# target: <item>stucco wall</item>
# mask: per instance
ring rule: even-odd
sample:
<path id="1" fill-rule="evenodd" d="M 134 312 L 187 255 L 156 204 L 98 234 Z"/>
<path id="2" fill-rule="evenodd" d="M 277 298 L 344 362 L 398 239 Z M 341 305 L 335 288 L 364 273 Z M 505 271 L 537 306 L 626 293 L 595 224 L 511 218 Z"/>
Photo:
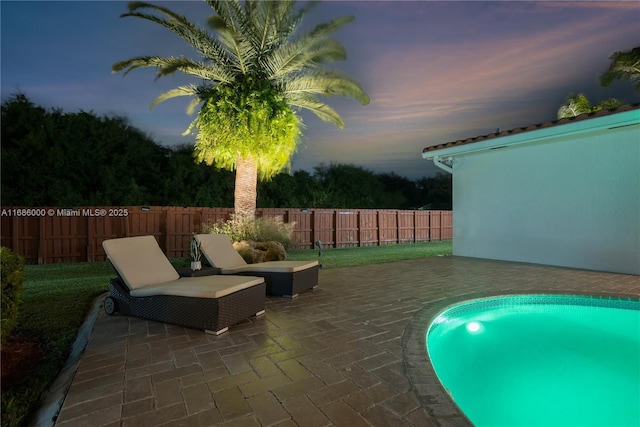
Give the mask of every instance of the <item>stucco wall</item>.
<path id="1" fill-rule="evenodd" d="M 541 143 L 531 143 L 457 156 L 453 175 L 454 255 L 527 262 L 623 273 L 640 274 L 640 125 L 612 129 L 606 129 L 580 135 L 548 139 Z"/>

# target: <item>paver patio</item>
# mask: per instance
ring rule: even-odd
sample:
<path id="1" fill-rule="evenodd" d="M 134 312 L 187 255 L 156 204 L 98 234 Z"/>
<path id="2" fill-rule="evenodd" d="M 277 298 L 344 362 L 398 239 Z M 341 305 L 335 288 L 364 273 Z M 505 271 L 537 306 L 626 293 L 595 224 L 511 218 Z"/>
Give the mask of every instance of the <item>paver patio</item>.
<path id="1" fill-rule="evenodd" d="M 56 423 L 56 427 L 79 426 L 349 426 L 465 426 L 469 424 L 432 379 L 430 365 L 421 361 L 428 318 L 425 314 L 448 304 L 449 299 L 469 294 L 479 295 L 528 291 L 606 294 L 640 298 L 640 276 L 635 276 L 457 257 L 438 257 L 352 268 L 321 270 L 319 289 L 301 294 L 297 299 L 269 298 L 265 314 L 230 328 L 228 332 L 217 337 L 195 330 L 122 316 L 109 317 L 101 310 Z"/>

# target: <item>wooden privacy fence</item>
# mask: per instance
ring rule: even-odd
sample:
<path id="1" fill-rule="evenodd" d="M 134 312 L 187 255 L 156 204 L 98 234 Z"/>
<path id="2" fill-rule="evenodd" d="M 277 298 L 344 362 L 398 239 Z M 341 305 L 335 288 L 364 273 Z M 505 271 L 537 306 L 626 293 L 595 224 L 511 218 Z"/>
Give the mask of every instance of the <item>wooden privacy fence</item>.
<path id="1" fill-rule="evenodd" d="M 233 212 L 232 208 L 168 207 L 158 207 L 125 206 L 121 207 L 75 207 L 71 208 L 49 207 L 39 208 L 1 207 L 1 245 L 9 248 L 22 255 L 27 263 L 43 263 L 101 261 L 106 259 L 102 246 L 102 241 L 113 238 L 144 235 L 154 235 L 168 257 L 187 257 L 190 238 L 193 233 L 201 231 L 201 225 L 229 219 Z M 293 231 L 293 248 L 313 249 L 316 241 L 321 241 L 324 248 L 380 245 L 443 240 L 452 239 L 452 211 L 377 210 L 359 209 L 257 209 L 257 217 L 279 218 L 286 223 L 295 223 Z"/>

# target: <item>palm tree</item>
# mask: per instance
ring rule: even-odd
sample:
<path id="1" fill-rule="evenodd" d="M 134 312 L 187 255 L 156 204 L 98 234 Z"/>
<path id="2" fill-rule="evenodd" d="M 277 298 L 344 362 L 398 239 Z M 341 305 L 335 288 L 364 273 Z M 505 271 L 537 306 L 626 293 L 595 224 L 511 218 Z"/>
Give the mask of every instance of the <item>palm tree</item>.
<path id="1" fill-rule="evenodd" d="M 209 27 L 214 31 L 215 37 L 186 18 L 163 7 L 143 2 L 129 2 L 129 12 L 121 15 L 142 18 L 162 25 L 187 41 L 198 51 L 202 58 L 143 56 L 131 58 L 113 65 L 113 73 L 125 70 L 124 74 L 138 68 L 153 67 L 157 69 L 157 79 L 178 71 L 198 78 L 200 83 L 178 87 L 158 96 L 151 105 L 179 96 L 193 96 L 186 112 L 192 113 L 201 105 L 197 116 L 185 133 L 196 127 L 195 158 L 210 165 L 236 171 L 234 202 L 236 216 L 253 218 L 255 214 L 258 178 L 267 179 L 290 167 L 290 160 L 297 147 L 303 126 L 302 121 L 294 109 L 307 109 L 323 120 L 343 128 L 344 122 L 336 111 L 321 101 L 318 96 L 342 95 L 354 98 L 364 105 L 368 104 L 369 98 L 359 83 L 347 74 L 323 67 L 324 63 L 346 59 L 346 51 L 340 43 L 327 36 L 353 20 L 353 16 L 345 16 L 317 26 L 310 31 L 298 34 L 301 22 L 316 3 L 305 3 L 303 7 L 296 8 L 294 1 L 229 0 L 225 1 L 205 0 L 215 12 L 208 20 Z M 144 13 L 145 9 L 156 13 Z"/>
<path id="2" fill-rule="evenodd" d="M 625 102 L 615 98 L 611 98 L 604 100 L 599 104 L 592 106 L 585 94 L 582 93 L 568 96 L 565 104 L 560 107 L 557 113 L 557 119 L 574 117 L 581 114 L 594 113 L 603 109 L 612 110 L 617 108 L 625 104 Z"/>
<path id="3" fill-rule="evenodd" d="M 626 79 L 636 83 L 635 89 L 640 91 L 640 45 L 627 52 L 616 52 L 610 57 L 611 61 L 609 69 L 604 73 L 600 77 L 601 86 L 606 87 L 610 85 L 614 80 L 621 79 Z"/>
<path id="4" fill-rule="evenodd" d="M 584 94 L 581 93 L 577 95 L 572 95 L 568 96 L 565 104 L 560 107 L 557 114 L 557 118 L 559 119 L 577 116 L 581 114 L 587 113 L 591 113 L 593 109 L 589 100 Z"/>

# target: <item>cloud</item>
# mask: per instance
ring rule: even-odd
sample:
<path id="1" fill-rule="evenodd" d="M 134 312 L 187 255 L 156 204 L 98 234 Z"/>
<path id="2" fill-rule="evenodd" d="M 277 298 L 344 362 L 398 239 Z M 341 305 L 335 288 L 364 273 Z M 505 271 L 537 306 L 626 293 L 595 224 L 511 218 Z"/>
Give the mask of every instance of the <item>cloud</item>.
<path id="1" fill-rule="evenodd" d="M 344 117 L 348 128 L 344 131 L 329 131 L 324 129 L 316 134 L 314 123 L 308 133 L 308 143 L 294 160 L 294 164 L 312 164 L 347 161 L 377 169 L 386 165 L 387 169 L 415 177 L 421 176 L 422 167 L 411 159 L 420 154 L 424 147 L 458 139 L 490 133 L 497 128 L 507 129 L 553 119 L 560 103 L 569 92 L 581 90 L 581 86 L 597 79 L 598 64 L 607 65 L 609 55 L 629 40 L 635 40 L 637 26 L 625 24 L 613 29 L 610 22 L 616 22 L 620 7 L 608 8 L 598 5 L 604 12 L 585 20 L 582 16 L 561 18 L 554 15 L 561 10 L 537 3 L 522 9 L 523 16 L 537 15 L 539 20 L 556 20 L 552 25 L 540 24 L 497 30 L 502 36 L 480 34 L 477 38 L 444 40 L 438 44 L 406 39 L 397 45 L 360 52 L 360 59 L 367 64 L 358 68 L 364 71 L 371 102 L 369 106 L 348 110 Z M 486 5 L 486 14 L 495 13 L 504 3 Z M 474 16 L 469 26 L 488 21 L 485 16 Z M 396 168 L 404 163 L 406 168 Z"/>
<path id="2" fill-rule="evenodd" d="M 610 11 L 614 10 L 621 11 L 633 11 L 638 12 L 639 8 L 637 2 L 625 0 L 621 1 L 599 0 L 583 0 L 579 1 L 571 0 L 547 0 L 539 2 L 538 8 L 559 9 L 567 9 L 572 10 L 581 9 L 604 10 Z M 530 1 L 528 0 L 517 0 L 520 1 Z"/>
<path id="3" fill-rule="evenodd" d="M 365 128 L 367 123 L 371 134 L 383 129 L 407 128 L 420 124 L 424 127 L 445 127 L 466 119 L 472 127 L 483 123 L 504 123 L 511 116 L 510 111 L 523 109 L 521 104 L 532 103 L 537 91 L 547 95 L 555 90 L 564 90 L 572 84 L 598 78 L 593 74 L 594 64 L 602 63 L 606 67 L 608 56 L 619 47 L 622 40 L 634 40 L 638 26 L 629 25 L 611 28 L 612 16 L 619 14 L 619 9 L 628 10 L 627 6 L 591 5 L 607 11 L 584 21 L 581 17 L 560 19 L 554 15 L 555 23 L 551 25 L 538 24 L 520 31 L 516 28 L 494 30 L 503 37 L 482 34 L 473 39 L 453 39 L 439 43 L 405 42 L 394 48 L 381 49 L 368 57 L 366 79 L 369 83 L 370 105 L 352 112 L 349 117 L 354 127 Z M 518 9 L 509 6 L 509 13 L 516 9 L 546 21 L 550 12 L 558 13 L 561 7 L 537 3 L 533 6 Z M 472 20 L 455 24 L 472 26 L 488 20 L 487 16 L 474 16 Z M 505 3 L 489 4 L 484 14 L 495 14 Z M 556 104 L 549 104 L 549 120 L 555 112 Z"/>

